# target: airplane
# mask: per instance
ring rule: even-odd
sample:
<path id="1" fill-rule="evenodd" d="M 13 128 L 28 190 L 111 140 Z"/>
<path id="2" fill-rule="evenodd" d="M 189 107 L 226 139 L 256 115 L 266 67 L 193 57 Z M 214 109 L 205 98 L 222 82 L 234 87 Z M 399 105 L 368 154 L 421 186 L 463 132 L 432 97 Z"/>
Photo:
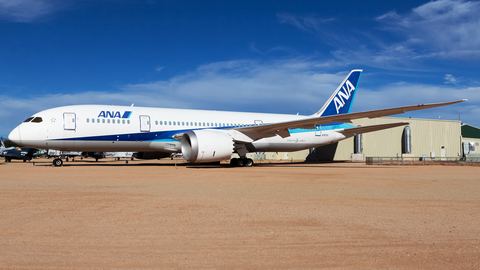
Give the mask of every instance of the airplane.
<path id="1" fill-rule="evenodd" d="M 192 163 L 211 163 L 230 159 L 233 153 L 237 153 L 240 157 L 229 160 L 232 166 L 253 166 L 253 160 L 246 157 L 247 152 L 287 152 L 313 148 L 337 142 L 359 134 L 407 125 L 409 122 L 393 123 L 356 127 L 350 124 L 352 119 L 373 118 L 398 114 L 411 111 L 455 104 L 466 100 L 407 106 L 360 112 L 350 112 L 357 89 L 358 82 L 363 70 L 355 69 L 350 72 L 318 112 L 308 116 L 280 114 L 160 108 L 125 106 L 91 105 L 78 105 L 58 107 L 38 112 L 24 121 L 9 134 L 9 139 L 17 144 L 40 148 L 49 148 L 70 151 L 137 152 L 136 159 L 155 159 L 168 157 L 172 154 L 181 153 L 185 160 Z M 55 166 L 63 165 L 61 158 L 53 161 Z"/>
<path id="2" fill-rule="evenodd" d="M 1 156 L 5 157 L 5 162 L 11 162 L 11 160 L 23 160 L 23 162 L 29 161 L 34 157 L 40 156 L 45 154 L 44 152 L 40 152 L 36 149 L 27 147 L 22 147 L 24 148 L 16 149 L 15 147 L 12 149 L 6 150 L 2 150 L 1 152 Z"/>
<path id="3" fill-rule="evenodd" d="M 112 157 L 116 159 L 114 160 L 120 161 L 121 158 L 128 158 L 133 161 L 135 153 L 133 152 L 108 152 L 104 154 L 106 155 L 104 156 L 108 157 Z"/>
<path id="4" fill-rule="evenodd" d="M 87 152 L 64 151 L 63 151 L 52 149 L 48 149 L 47 156 L 47 158 L 53 157 L 58 158 L 64 158 L 68 163 L 69 158 L 71 158 L 74 162 L 76 157 L 80 157 L 81 160 L 85 157 L 94 157 L 97 162 L 99 158 L 103 158 L 103 152 L 102 154 Z"/>

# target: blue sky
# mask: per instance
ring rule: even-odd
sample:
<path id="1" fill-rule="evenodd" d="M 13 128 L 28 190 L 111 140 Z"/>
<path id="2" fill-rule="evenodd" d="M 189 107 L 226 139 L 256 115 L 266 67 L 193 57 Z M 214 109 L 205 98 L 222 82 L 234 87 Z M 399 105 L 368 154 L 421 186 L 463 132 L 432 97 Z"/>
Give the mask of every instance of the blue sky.
<path id="1" fill-rule="evenodd" d="M 309 115 L 317 111 L 351 69 L 364 69 L 352 111 L 359 111 L 468 98 L 467 103 L 405 114 L 400 117 L 457 120 L 461 114 L 461 121 L 480 128 L 480 1 L 442 0 L 438 1 L 237 1 L 83 0 L 0 0 L 0 135 L 6 137 L 15 126 L 35 112 L 52 107 L 75 104 L 95 104 L 149 106 L 161 107 L 301 114 Z"/>

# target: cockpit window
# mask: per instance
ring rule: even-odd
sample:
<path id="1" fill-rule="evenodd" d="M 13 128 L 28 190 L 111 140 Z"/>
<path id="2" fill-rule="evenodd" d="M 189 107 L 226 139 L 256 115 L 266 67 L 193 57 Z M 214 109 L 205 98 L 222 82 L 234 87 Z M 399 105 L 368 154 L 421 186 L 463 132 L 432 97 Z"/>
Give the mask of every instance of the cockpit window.
<path id="1" fill-rule="evenodd" d="M 43 121 L 41 117 L 36 117 L 30 122 L 35 123 L 39 123 Z"/>
<path id="2" fill-rule="evenodd" d="M 24 122 L 23 120 L 24 123 L 29 122 L 35 117 L 31 117 L 27 118 Z"/>

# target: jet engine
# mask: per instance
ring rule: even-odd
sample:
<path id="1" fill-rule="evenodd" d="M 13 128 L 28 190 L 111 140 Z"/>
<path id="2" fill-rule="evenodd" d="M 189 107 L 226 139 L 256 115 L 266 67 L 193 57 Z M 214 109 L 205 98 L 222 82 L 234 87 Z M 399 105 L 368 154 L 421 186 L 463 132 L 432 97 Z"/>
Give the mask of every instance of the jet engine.
<path id="1" fill-rule="evenodd" d="M 184 159 L 190 162 L 214 162 L 229 159 L 234 150 L 234 144 L 232 138 L 226 133 L 220 131 L 210 130 L 192 130 L 194 131 L 189 131 L 183 134 L 181 141 L 181 148 Z"/>

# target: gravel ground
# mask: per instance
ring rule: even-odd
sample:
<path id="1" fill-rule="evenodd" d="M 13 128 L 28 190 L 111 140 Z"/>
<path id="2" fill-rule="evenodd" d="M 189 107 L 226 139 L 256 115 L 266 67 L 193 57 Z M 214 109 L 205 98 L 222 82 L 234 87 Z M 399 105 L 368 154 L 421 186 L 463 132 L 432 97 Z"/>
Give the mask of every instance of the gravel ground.
<path id="1" fill-rule="evenodd" d="M 187 165 L 180 160 L 114 162 L 110 160 L 66 162 L 63 167 L 56 168 L 47 163 L 0 162 L 0 269 L 95 269 L 230 268 L 269 269 L 295 268 L 362 269 L 480 269 L 480 168 L 463 166 L 369 166 L 351 163 L 311 164 L 300 163 L 262 163 L 250 168 L 231 168 L 225 164 L 214 166 Z"/>

